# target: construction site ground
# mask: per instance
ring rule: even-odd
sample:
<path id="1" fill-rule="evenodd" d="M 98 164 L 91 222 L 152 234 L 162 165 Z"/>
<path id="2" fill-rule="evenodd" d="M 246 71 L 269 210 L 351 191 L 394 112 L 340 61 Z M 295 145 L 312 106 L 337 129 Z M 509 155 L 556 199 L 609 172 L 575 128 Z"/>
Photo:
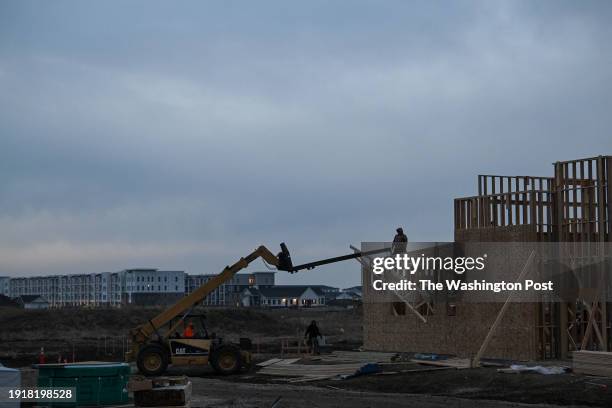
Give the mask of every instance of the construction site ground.
<path id="1" fill-rule="evenodd" d="M 289 407 L 293 408 L 334 407 L 346 408 L 359 407 L 382 407 L 386 408 L 403 407 L 444 408 L 459 407 L 466 408 L 475 406 L 492 407 L 610 407 L 612 403 L 612 394 L 610 390 L 592 384 L 612 384 L 610 379 L 588 377 L 570 374 L 544 376 L 539 374 L 498 374 L 495 368 L 459 369 L 388 375 L 371 375 L 342 380 L 328 380 L 290 384 L 277 378 L 258 375 L 255 370 L 237 376 L 219 377 L 209 369 L 169 370 L 168 374 L 187 374 L 192 382 L 193 388 L 191 407 L 222 408 L 243 408 L 270 407 L 280 397 L 278 408 Z M 35 384 L 35 370 L 23 368 L 24 386 Z M 385 371 L 396 369 L 390 365 Z"/>
<path id="2" fill-rule="evenodd" d="M 271 402 L 278 396 L 287 401 L 286 407 L 382 407 L 410 406 L 435 407 L 442 406 L 470 407 L 477 403 L 481 406 L 502 407 L 521 406 L 525 404 L 540 406 L 585 406 L 612 407 L 612 379 L 579 375 L 570 373 L 557 375 L 544 375 L 533 373 L 512 374 L 498 373 L 496 367 L 487 367 L 471 369 L 451 369 L 428 371 L 426 366 L 403 363 L 399 365 L 384 365 L 383 374 L 366 375 L 340 380 L 327 380 L 291 383 L 287 383 L 286 379 L 258 374 L 256 369 L 240 375 L 220 378 L 208 370 L 190 370 L 188 374 L 194 383 L 194 389 L 204 393 L 203 398 L 212 398 L 222 405 L 202 405 L 220 407 L 247 407 L 266 406 L 265 401 Z M 395 373 L 407 369 L 411 370 L 422 369 L 422 372 Z"/>
<path id="3" fill-rule="evenodd" d="M 281 397 L 278 408 L 285 407 L 297 408 L 330 407 L 370 407 L 374 408 L 381 407 L 387 408 L 404 407 L 435 408 L 451 408 L 458 407 L 467 408 L 477 406 L 498 408 L 507 407 L 535 407 L 530 404 L 509 401 L 485 399 L 476 400 L 462 397 L 424 394 L 413 394 L 409 392 L 390 392 L 353 388 L 332 389 L 323 386 L 275 384 L 257 384 L 245 382 L 238 383 L 209 378 L 192 378 L 194 386 L 194 396 L 192 400 L 192 407 L 239 408 L 271 407 L 276 398 Z M 553 407 L 558 405 L 544 403 L 535 405 L 541 407 Z M 582 404 L 569 406 L 586 406 Z"/>
<path id="4" fill-rule="evenodd" d="M 0 307 L 0 362 L 11 367 L 26 366 L 36 361 L 43 346 L 49 362 L 56 362 L 59 356 L 71 360 L 73 355 L 77 361 L 97 360 L 121 361 L 126 350 L 129 330 L 157 315 L 163 309 L 152 307 L 127 307 L 119 309 L 78 309 L 28 310 Z M 316 320 L 329 341 L 340 347 L 354 348 L 362 345 L 362 318 L 359 309 L 336 309 L 328 308 L 260 310 L 227 308 L 206 308 L 204 311 L 209 332 L 230 341 L 237 341 L 241 337 L 248 337 L 252 339 L 255 351 L 279 353 L 282 338 L 302 336 L 310 320 Z"/>
<path id="5" fill-rule="evenodd" d="M 219 377 L 210 368 L 186 369 L 171 368 L 167 374 L 187 374 L 193 383 L 192 407 L 270 407 L 279 396 L 282 402 L 277 407 L 422 407 L 456 407 L 583 406 L 612 407 L 612 379 L 579 375 L 570 373 L 555 375 L 498 373 L 496 367 L 430 370 L 430 367 L 403 360 L 398 364 L 383 364 L 383 374 L 371 374 L 340 380 L 329 379 L 291 383 L 281 376 L 262 375 L 257 367 L 235 376 Z M 78 360 L 94 360 L 120 361 L 121 351 L 117 336 L 118 327 L 126 330 L 156 312 L 153 308 L 141 310 L 89 311 L 31 311 L 16 310 L 9 313 L 0 313 L 0 327 L 14 327 L 13 331 L 3 330 L 0 334 L 0 363 L 15 367 L 22 367 L 24 385 L 35 385 L 36 371 L 28 367 L 35 361 L 39 349 L 43 344 L 51 357 L 57 352 L 69 353 L 73 344 Z M 239 334 L 241 327 L 261 342 L 256 362 L 279 357 L 279 337 L 301 334 L 306 324 L 316 318 L 336 349 L 353 350 L 361 344 L 360 314 L 354 310 L 317 311 L 299 310 L 254 311 L 250 310 L 214 310 L 209 312 L 210 327 L 231 337 Z M 334 364 L 307 357 L 298 364 Z M 572 366 L 570 361 L 552 363 Z M 63 330 L 70 334 L 61 338 Z M 282 357 L 303 357 L 295 354 Z M 106 347 L 101 343 L 105 337 Z M 122 323 L 115 319 L 126 319 Z"/>

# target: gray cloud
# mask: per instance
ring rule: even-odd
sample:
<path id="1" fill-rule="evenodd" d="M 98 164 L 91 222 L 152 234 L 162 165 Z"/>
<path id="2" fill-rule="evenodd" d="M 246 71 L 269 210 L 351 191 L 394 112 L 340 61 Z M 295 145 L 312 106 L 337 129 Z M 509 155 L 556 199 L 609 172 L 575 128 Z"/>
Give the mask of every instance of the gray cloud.
<path id="1" fill-rule="evenodd" d="M 551 174 L 553 161 L 610 153 L 611 96 L 610 7 L 606 2 L 470 2 L 449 4 L 429 2 L 237 2 L 40 2 L 4 1 L 0 7 L 0 274 L 22 275 L 107 270 L 136 266 L 183 268 L 190 272 L 214 272 L 261 243 L 271 246 L 286 240 L 297 262 L 343 253 L 362 240 L 390 240 L 397 225 L 404 225 L 413 241 L 452 240 L 452 198 L 474 193 L 476 173 Z M 291 276 L 278 275 L 283 283 L 323 282 L 348 287 L 360 279 L 356 262 Z"/>

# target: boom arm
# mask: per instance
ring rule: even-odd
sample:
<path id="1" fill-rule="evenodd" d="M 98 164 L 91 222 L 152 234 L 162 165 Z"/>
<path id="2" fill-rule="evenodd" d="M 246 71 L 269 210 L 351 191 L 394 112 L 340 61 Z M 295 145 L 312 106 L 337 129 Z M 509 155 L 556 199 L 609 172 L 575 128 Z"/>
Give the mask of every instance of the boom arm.
<path id="1" fill-rule="evenodd" d="M 236 273 L 245 268 L 252 262 L 261 256 L 268 263 L 278 267 L 279 262 L 278 258 L 264 246 L 259 246 L 256 250 L 232 265 L 227 267 L 219 274 L 201 286 L 196 290 L 190 294 L 182 298 L 173 305 L 152 319 L 148 322 L 141 325 L 131 331 L 132 342 L 139 344 L 145 343 L 148 339 L 162 327 L 172 320 L 197 304 L 217 288 L 232 278 Z"/>
<path id="2" fill-rule="evenodd" d="M 383 248 L 379 249 L 361 252 L 355 252 L 351 254 L 330 258 L 308 263 L 295 266 L 292 266 L 290 272 L 296 272 L 305 269 L 309 270 L 322 265 L 358 258 L 369 255 L 386 252 L 390 252 L 389 248 Z"/>
<path id="3" fill-rule="evenodd" d="M 229 280 L 238 272 L 260 257 L 280 270 L 292 273 L 305 269 L 312 269 L 318 266 L 342 261 L 376 253 L 389 252 L 388 248 L 380 249 L 364 252 L 356 252 L 352 254 L 321 260 L 293 267 L 290 254 L 285 244 L 281 242 L 281 252 L 276 256 L 264 246 L 260 246 L 254 251 L 232 265 L 227 267 L 218 275 L 208 281 L 190 294 L 182 298 L 173 305 L 147 322 L 130 331 L 132 343 L 132 348 L 126 355 L 127 362 L 136 357 L 140 348 L 155 334 L 160 338 L 163 338 L 171 333 L 174 327 L 170 328 L 167 333 L 163 334 L 159 332 L 170 321 L 194 307 L 213 291 Z"/>

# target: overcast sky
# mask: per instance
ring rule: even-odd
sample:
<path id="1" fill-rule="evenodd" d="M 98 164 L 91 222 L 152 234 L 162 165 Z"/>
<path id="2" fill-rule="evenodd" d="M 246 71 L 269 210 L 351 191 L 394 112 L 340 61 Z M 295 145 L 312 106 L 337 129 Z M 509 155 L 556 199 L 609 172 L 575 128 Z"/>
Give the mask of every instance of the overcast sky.
<path id="1" fill-rule="evenodd" d="M 453 236 L 452 198 L 476 194 L 476 174 L 552 175 L 552 162 L 612 153 L 612 3 L 607 1 L 457 2 L 435 1 L 179 1 L 5 1 L 0 1 L 0 275 L 18 276 L 113 271 L 131 267 L 181 268 L 190 273 L 215 273 L 263 243 L 275 251 L 282 240 L 289 245 L 295 264 L 350 252 L 349 244 L 392 239 L 396 226 L 403 225 L 411 241 L 450 241 Z M 277 273 L 277 281 L 286 284 L 321 283 L 344 287 L 360 283 L 359 265 L 353 261 L 294 275 Z M 259 261 L 250 270 L 266 270 Z"/>

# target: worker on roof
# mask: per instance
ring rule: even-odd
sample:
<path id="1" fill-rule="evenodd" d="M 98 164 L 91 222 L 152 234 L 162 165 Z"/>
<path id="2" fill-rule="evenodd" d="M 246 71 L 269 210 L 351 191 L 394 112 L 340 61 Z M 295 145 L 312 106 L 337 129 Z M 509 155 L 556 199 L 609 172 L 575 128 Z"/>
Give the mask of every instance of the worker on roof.
<path id="1" fill-rule="evenodd" d="M 189 321 L 188 325 L 186 326 L 185 327 L 183 333 L 183 338 L 193 338 L 194 336 L 194 326 L 192 321 Z"/>
<path id="2" fill-rule="evenodd" d="M 396 254 L 401 253 L 405 253 L 407 248 L 408 239 L 406 235 L 404 234 L 403 229 L 404 228 L 398 227 L 396 230 L 397 234 L 395 236 L 393 240 L 392 247 L 392 253 Z"/>

